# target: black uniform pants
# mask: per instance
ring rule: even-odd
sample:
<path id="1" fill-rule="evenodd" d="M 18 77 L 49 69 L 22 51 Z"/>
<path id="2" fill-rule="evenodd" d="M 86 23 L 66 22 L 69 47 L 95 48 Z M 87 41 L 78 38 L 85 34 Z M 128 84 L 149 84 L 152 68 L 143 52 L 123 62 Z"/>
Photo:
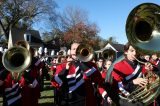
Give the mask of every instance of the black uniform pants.
<path id="1" fill-rule="evenodd" d="M 61 100 L 59 105 L 62 106 L 86 106 L 85 103 L 86 103 L 85 99 L 81 99 L 83 100 L 79 100 L 70 102 L 67 100 Z"/>

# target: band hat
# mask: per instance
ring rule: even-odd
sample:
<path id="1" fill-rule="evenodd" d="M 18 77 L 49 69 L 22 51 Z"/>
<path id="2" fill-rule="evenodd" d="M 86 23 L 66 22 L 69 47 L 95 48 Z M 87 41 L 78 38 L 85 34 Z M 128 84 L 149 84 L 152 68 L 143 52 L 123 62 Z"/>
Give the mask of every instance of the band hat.
<path id="1" fill-rule="evenodd" d="M 41 50 L 44 48 L 40 47 L 38 48 Z"/>
<path id="2" fill-rule="evenodd" d="M 51 56 L 54 56 L 54 52 L 55 53 L 53 49 L 51 52 Z"/>
<path id="3" fill-rule="evenodd" d="M 44 48 L 44 53 L 47 53 L 48 52 L 47 48 Z"/>
<path id="4" fill-rule="evenodd" d="M 42 54 L 42 51 L 40 50 L 38 50 L 38 54 Z"/>
<path id="5" fill-rule="evenodd" d="M 70 48 L 67 52 L 67 55 L 70 55 Z"/>
<path id="6" fill-rule="evenodd" d="M 4 52 L 5 52 L 9 49 L 7 49 L 5 47 Z"/>
<path id="7" fill-rule="evenodd" d="M 43 48 L 41 47 L 39 47 L 38 51 L 38 55 L 39 53 L 41 55 L 43 52 Z"/>
<path id="8" fill-rule="evenodd" d="M 38 56 L 38 51 L 36 50 L 34 55 L 37 56 Z"/>
<path id="9" fill-rule="evenodd" d="M 0 47 L 0 52 L 4 53 L 3 52 L 3 47 Z"/>

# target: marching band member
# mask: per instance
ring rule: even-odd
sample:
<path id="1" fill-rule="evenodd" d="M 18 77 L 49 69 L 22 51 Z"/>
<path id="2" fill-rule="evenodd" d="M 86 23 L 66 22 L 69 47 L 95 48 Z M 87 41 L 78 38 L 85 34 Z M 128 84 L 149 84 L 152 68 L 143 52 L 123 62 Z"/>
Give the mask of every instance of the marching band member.
<path id="1" fill-rule="evenodd" d="M 99 58 L 97 62 L 97 66 L 99 71 L 102 72 L 104 69 L 104 59 L 103 58 Z"/>
<path id="2" fill-rule="evenodd" d="M 160 61 L 157 54 L 155 52 L 153 55 L 152 53 L 150 60 L 149 61 L 153 64 L 160 70 Z"/>
<path id="3" fill-rule="evenodd" d="M 2 56 L 3 54 L 4 53 L 0 52 L 0 96 L 2 92 L 3 79 L 4 80 L 2 77 L 3 76 L 4 68 L 2 62 Z"/>
<path id="4" fill-rule="evenodd" d="M 45 60 L 43 56 L 44 56 L 44 53 L 42 49 L 40 48 L 38 51 L 38 61 L 34 64 L 39 67 L 39 81 L 38 79 L 41 89 L 41 91 L 43 91 L 44 83 L 44 77 L 45 69 L 44 71 L 45 67 L 45 64 L 46 66 L 45 61 Z"/>
<path id="5" fill-rule="evenodd" d="M 112 60 L 111 59 L 105 59 L 104 62 L 102 61 L 102 59 L 99 59 L 99 63 L 101 67 L 103 66 L 102 71 L 100 72 L 103 79 L 103 82 L 105 82 L 105 78 L 106 78 L 107 71 L 112 63 Z M 98 91 L 94 93 L 96 93 L 97 96 L 97 101 L 99 101 L 99 105 L 101 106 L 102 105 L 102 106 L 108 106 L 110 104 L 100 96 L 100 93 Z M 102 63 L 104 63 L 102 64 Z M 108 86 L 108 85 L 107 85 Z"/>
<path id="6" fill-rule="evenodd" d="M 56 73 L 57 61 L 57 57 L 53 57 L 52 62 L 51 60 L 52 67 L 51 65 L 50 69 L 54 75 L 55 71 Z"/>
<path id="7" fill-rule="evenodd" d="M 10 72 L 7 76 L 4 81 L 4 86 L 3 84 L 4 88 L 4 92 L 3 101 L 3 106 L 22 106 L 22 98 L 21 91 L 21 87 L 23 87 L 24 83 L 24 79 L 21 75 L 21 73 L 15 72 Z"/>
<path id="8" fill-rule="evenodd" d="M 98 106 L 100 106 L 103 100 L 103 99 L 100 93 L 99 94 L 98 85 L 95 83 L 93 83 L 94 91 L 96 97 L 97 103 Z M 97 60 L 96 64 L 98 69 L 100 72 L 101 74 L 103 72 L 104 68 L 104 59 L 101 57 L 100 56 Z"/>
<path id="9" fill-rule="evenodd" d="M 58 64 L 66 63 L 66 57 L 64 56 L 59 56 L 57 57 L 53 57 L 52 62 L 51 61 L 52 67 L 51 65 L 50 69 L 54 75 L 55 71 L 56 73 L 56 68 Z"/>
<path id="10" fill-rule="evenodd" d="M 0 95 L 3 95 L 3 89 L 4 81 L 7 76 L 9 74 L 9 70 L 8 72 L 4 67 L 2 63 L 2 57 L 3 53 L 1 51 L 0 53 Z"/>
<path id="11" fill-rule="evenodd" d="M 5 69 L 2 63 L 2 62 L 1 60 L 0 63 L 0 85 L 1 91 L 3 95 L 3 106 L 22 106 L 22 100 L 21 102 L 22 98 L 21 93 L 21 88 L 23 85 L 23 77 L 21 77 L 21 74 L 16 72 L 10 72 Z M 2 60 L 2 55 L 4 54 L 0 53 L 0 59 Z"/>
<path id="12" fill-rule="evenodd" d="M 93 89 L 92 82 L 97 83 L 99 87 L 99 90 L 103 98 L 108 100 L 108 102 L 111 102 L 110 97 L 108 97 L 107 93 L 103 88 L 103 80 L 100 73 L 97 69 L 96 65 L 94 63 L 90 62 L 83 62 L 77 61 L 76 52 L 76 50 L 79 45 L 78 43 L 73 43 L 71 46 L 71 52 L 70 50 L 71 56 L 72 57 L 68 56 L 67 63 L 64 63 L 58 66 L 57 65 L 57 70 L 52 80 L 52 85 L 62 90 L 63 96 L 60 106 L 96 106 L 96 99 L 94 95 L 94 91 Z"/>
<path id="13" fill-rule="evenodd" d="M 150 61 L 150 55 L 146 55 L 148 54 L 144 55 L 144 59 L 148 62 Z"/>
<path id="14" fill-rule="evenodd" d="M 107 58 L 104 62 L 104 69 L 101 73 L 103 79 L 105 80 L 107 71 L 112 63 L 112 60 L 108 59 Z"/>
<path id="15" fill-rule="evenodd" d="M 157 53 L 153 53 L 151 56 L 150 60 L 149 61 L 159 70 L 157 70 L 159 74 L 160 72 L 160 61 L 158 57 L 158 54 Z M 156 106 L 159 106 L 160 104 L 160 96 L 158 96 L 154 102 Z"/>
<path id="16" fill-rule="evenodd" d="M 118 91 L 120 91 L 116 93 L 121 93 L 123 95 L 128 95 L 134 90 L 137 85 L 143 87 L 148 83 L 148 79 L 142 78 L 142 74 L 143 76 L 147 71 L 148 70 L 152 70 L 153 68 L 151 64 L 147 64 L 143 65 L 138 63 L 135 58 L 136 56 L 136 51 L 131 44 L 127 43 L 124 47 L 125 59 L 115 64 L 112 73 L 113 79 Z M 120 102 L 116 104 L 118 105 L 127 106 L 141 106 L 145 105 L 140 101 L 134 102 L 128 102 L 127 100 L 121 99 L 118 101 Z"/>
<path id="17" fill-rule="evenodd" d="M 30 51 L 32 55 L 32 61 L 30 66 L 24 71 L 22 75 L 24 79 L 24 86 L 22 88 L 22 106 L 38 106 L 38 100 L 40 97 L 40 86 L 38 82 L 39 72 L 39 68 L 36 63 L 38 61 L 34 56 L 33 58 L 34 54 L 34 49 L 32 48 L 30 48 Z"/>
<path id="18" fill-rule="evenodd" d="M 61 55 L 57 56 L 59 57 L 54 57 L 53 60 L 52 64 L 54 65 L 51 67 L 51 71 L 53 72 L 53 76 L 56 71 L 56 69 L 59 64 L 66 63 L 66 57 Z M 59 96 L 61 96 L 61 92 L 59 90 L 59 88 L 58 90 L 55 86 L 54 89 L 54 102 L 55 104 L 59 104 L 60 100 L 60 98 L 63 98 Z"/>

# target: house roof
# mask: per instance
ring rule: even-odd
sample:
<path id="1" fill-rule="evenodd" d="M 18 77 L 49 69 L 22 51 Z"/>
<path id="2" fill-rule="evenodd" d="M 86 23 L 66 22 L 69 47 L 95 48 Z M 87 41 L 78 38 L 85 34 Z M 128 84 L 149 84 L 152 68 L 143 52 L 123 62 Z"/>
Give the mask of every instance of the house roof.
<path id="1" fill-rule="evenodd" d="M 22 40 L 24 40 L 24 36 L 25 30 L 16 28 L 12 28 L 9 34 L 9 41 L 8 42 L 13 44 L 14 45 L 17 41 Z"/>
<path id="2" fill-rule="evenodd" d="M 107 49 L 112 49 L 117 52 L 123 52 L 124 50 L 123 49 L 124 45 L 122 44 L 112 44 L 108 43 L 105 47 L 95 52 L 101 52 Z"/>
<path id="3" fill-rule="evenodd" d="M 58 43 L 54 44 L 53 41 L 49 41 L 49 42 L 44 43 L 44 47 L 47 47 L 49 49 L 58 49 L 59 51 L 60 46 L 58 45 L 56 44 Z"/>
<path id="4" fill-rule="evenodd" d="M 41 37 L 39 31 L 35 30 L 25 30 L 16 28 L 12 28 L 11 35 L 12 33 L 11 37 L 12 35 L 12 41 L 14 45 L 15 43 L 16 42 L 20 40 L 24 40 L 24 34 L 32 35 L 31 36 L 31 44 L 32 42 L 37 43 L 43 43 L 41 39 Z"/>
<path id="5" fill-rule="evenodd" d="M 31 34 L 32 37 L 31 42 L 38 43 L 43 43 L 41 39 L 41 37 L 39 31 L 35 30 L 28 30 L 24 33 L 27 34 Z"/>
<path id="6" fill-rule="evenodd" d="M 122 44 L 111 44 L 117 51 L 122 52 L 124 51 L 124 45 Z"/>

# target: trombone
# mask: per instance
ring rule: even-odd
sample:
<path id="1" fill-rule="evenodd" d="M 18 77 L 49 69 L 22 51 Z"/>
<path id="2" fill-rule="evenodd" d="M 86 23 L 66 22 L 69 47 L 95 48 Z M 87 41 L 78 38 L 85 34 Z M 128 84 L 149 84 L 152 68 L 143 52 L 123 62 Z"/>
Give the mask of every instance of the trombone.
<path id="1" fill-rule="evenodd" d="M 79 60 L 83 62 L 87 62 L 92 60 L 94 56 L 94 52 L 92 47 L 88 45 L 80 44 L 77 49 L 76 52 L 76 56 L 78 59 Z"/>
<path id="2" fill-rule="evenodd" d="M 76 55 L 77 59 L 73 59 L 71 56 L 71 54 L 63 55 L 59 55 L 56 57 L 68 57 L 68 56 L 74 60 L 72 61 L 76 61 L 79 60 L 77 61 L 87 62 L 92 60 L 94 56 L 94 52 L 92 47 L 88 45 L 82 44 L 80 44 L 77 49 L 76 51 Z M 62 63 L 57 63 L 60 64 Z"/>

